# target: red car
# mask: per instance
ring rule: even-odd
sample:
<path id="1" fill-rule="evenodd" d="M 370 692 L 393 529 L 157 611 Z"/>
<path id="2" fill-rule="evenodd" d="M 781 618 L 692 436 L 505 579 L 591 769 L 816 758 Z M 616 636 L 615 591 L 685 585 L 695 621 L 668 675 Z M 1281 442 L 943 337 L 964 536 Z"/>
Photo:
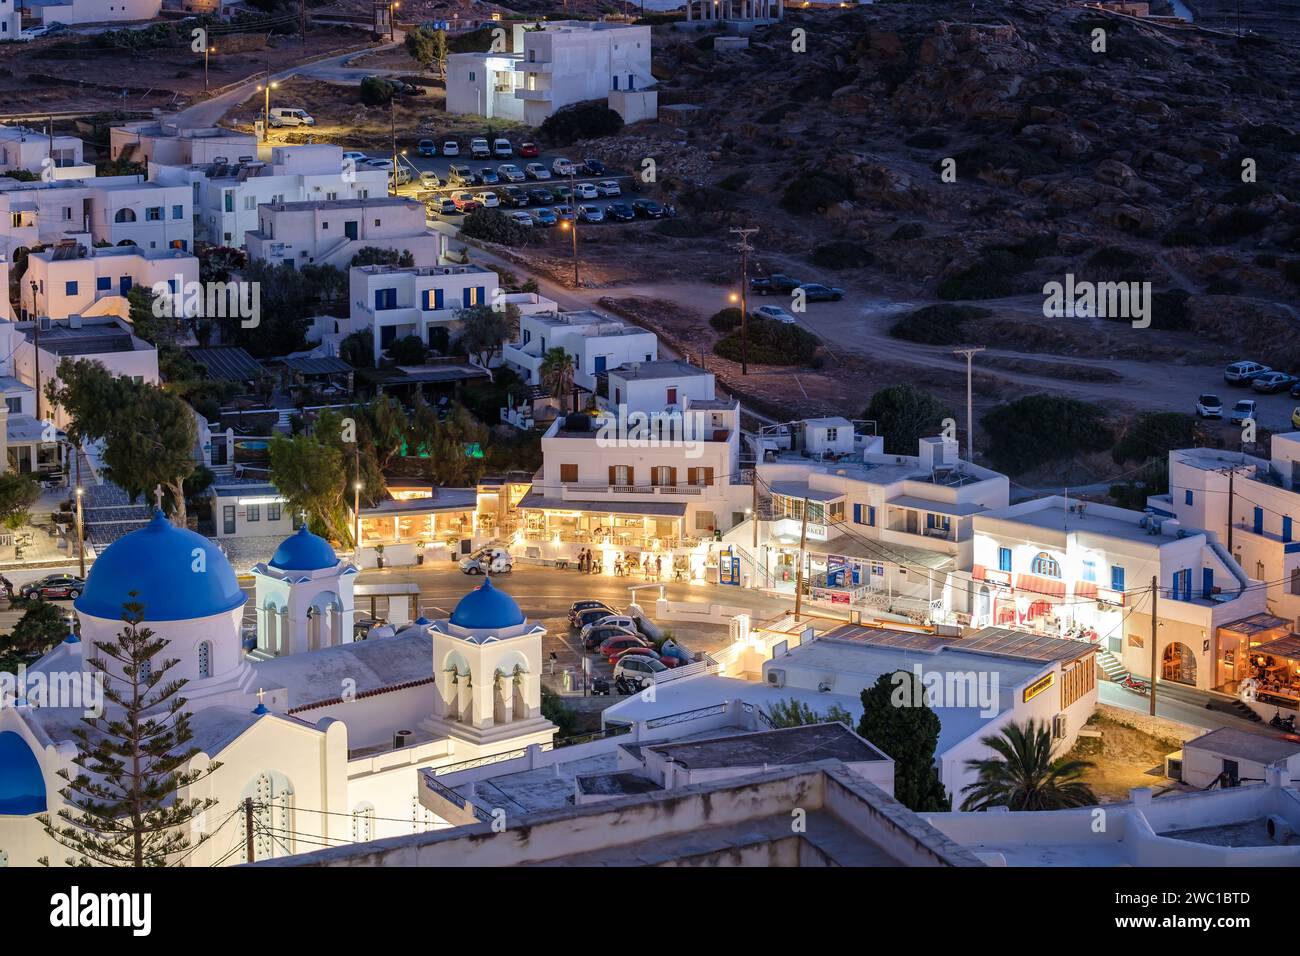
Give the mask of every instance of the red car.
<path id="1" fill-rule="evenodd" d="M 518 147 L 517 152 L 518 156 L 525 158 L 535 158 L 539 156 L 539 149 L 535 142 L 524 142 Z"/>
<path id="2" fill-rule="evenodd" d="M 666 655 L 661 655 L 652 647 L 641 647 L 633 646 L 620 651 L 610 656 L 611 666 L 626 657 L 637 656 L 654 657 L 666 666 L 670 668 L 677 666 L 681 663 L 677 658 Z"/>
<path id="3" fill-rule="evenodd" d="M 621 635 L 608 638 L 600 645 L 598 652 L 600 656 L 608 658 L 633 647 L 651 647 L 648 643 L 641 638 L 631 635 Z"/>
<path id="4" fill-rule="evenodd" d="M 455 194 L 452 198 L 454 204 L 457 210 L 463 213 L 473 211 L 481 208 L 481 203 L 471 193 L 465 192 Z"/>

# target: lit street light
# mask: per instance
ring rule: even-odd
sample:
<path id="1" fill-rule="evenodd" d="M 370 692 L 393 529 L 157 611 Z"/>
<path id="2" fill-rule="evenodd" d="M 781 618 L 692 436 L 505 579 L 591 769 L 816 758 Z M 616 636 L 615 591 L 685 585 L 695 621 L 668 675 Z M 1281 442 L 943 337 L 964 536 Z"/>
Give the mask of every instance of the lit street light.
<path id="1" fill-rule="evenodd" d="M 270 81 L 269 72 L 268 70 L 268 82 L 264 85 L 259 84 L 257 89 L 264 92 L 264 113 L 263 142 L 269 141 L 269 130 L 270 126 L 269 117 L 269 99 L 271 88 L 278 88 L 278 82 Z"/>

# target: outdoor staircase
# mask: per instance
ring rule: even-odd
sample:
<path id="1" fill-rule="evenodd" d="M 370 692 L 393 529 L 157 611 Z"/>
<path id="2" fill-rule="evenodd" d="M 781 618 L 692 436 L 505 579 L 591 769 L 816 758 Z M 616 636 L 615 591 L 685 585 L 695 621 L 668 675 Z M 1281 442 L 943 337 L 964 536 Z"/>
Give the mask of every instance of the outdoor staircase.
<path id="1" fill-rule="evenodd" d="M 1109 651 L 1099 651 L 1097 662 L 1104 674 L 1106 680 L 1117 683 L 1122 683 L 1130 674 L 1117 656 Z"/>
<path id="2" fill-rule="evenodd" d="M 1230 713 L 1243 719 L 1258 723 L 1262 722 L 1262 717 L 1240 700 L 1234 700 L 1228 709 Z"/>

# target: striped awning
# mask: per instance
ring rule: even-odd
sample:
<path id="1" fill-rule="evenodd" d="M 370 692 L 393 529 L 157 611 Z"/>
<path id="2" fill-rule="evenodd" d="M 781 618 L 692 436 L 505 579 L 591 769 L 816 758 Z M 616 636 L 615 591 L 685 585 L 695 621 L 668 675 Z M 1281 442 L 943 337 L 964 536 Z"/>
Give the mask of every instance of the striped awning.
<path id="1" fill-rule="evenodd" d="M 1051 596 L 1064 596 L 1065 592 L 1064 582 L 1058 579 L 1049 578 L 1035 575 L 1019 574 L 1015 580 L 1015 587 L 1019 590 L 1024 590 Z"/>

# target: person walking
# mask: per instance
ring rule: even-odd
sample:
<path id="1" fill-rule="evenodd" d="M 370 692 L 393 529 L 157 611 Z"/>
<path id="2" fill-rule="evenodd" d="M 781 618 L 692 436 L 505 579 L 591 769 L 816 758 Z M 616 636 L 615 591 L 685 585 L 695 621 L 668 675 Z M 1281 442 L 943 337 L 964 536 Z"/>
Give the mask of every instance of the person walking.
<path id="1" fill-rule="evenodd" d="M 614 572 L 615 576 L 622 577 L 624 574 L 624 570 L 622 554 L 620 553 L 616 555 L 614 566 Z"/>
<path id="2" fill-rule="evenodd" d="M 662 566 L 662 560 L 661 556 L 657 555 L 655 557 L 655 580 L 657 581 L 661 580 Z"/>

